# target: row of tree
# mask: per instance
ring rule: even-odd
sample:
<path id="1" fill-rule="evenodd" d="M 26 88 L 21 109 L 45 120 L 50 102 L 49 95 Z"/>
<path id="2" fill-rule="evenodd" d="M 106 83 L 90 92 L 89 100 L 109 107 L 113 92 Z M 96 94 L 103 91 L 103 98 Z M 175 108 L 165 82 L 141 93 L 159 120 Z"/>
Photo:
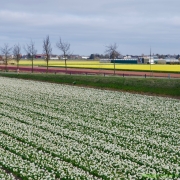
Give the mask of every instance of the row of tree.
<path id="1" fill-rule="evenodd" d="M 3 55 L 3 58 L 5 66 L 5 70 L 7 71 L 8 60 L 10 59 L 10 55 L 13 54 L 13 57 L 17 64 L 17 71 L 19 68 L 19 62 L 21 58 L 21 46 L 18 44 L 16 44 L 12 47 L 11 48 L 8 44 L 4 44 L 4 46 L 2 47 L 0 47 L 0 50 Z M 43 40 L 43 52 L 45 55 L 45 59 L 47 66 L 47 71 L 48 73 L 48 69 L 50 57 L 52 53 L 52 49 L 50 40 L 49 35 Z M 70 44 L 66 42 L 63 42 L 61 38 L 60 38 L 58 42 L 56 44 L 57 48 L 62 52 L 65 60 L 65 68 L 67 68 L 66 59 L 67 61 L 67 56 L 71 55 L 70 54 Z M 26 53 L 31 57 L 32 67 L 32 72 L 33 74 L 34 64 L 34 58 L 37 53 L 37 49 L 35 47 L 35 43 L 31 40 L 29 44 L 27 44 L 23 47 Z"/>
<path id="2" fill-rule="evenodd" d="M 17 65 L 17 72 L 19 69 L 19 62 L 21 58 L 21 46 L 18 44 L 16 44 L 12 47 L 11 48 L 8 44 L 4 44 L 4 46 L 2 47 L 0 47 L 0 50 L 4 57 L 5 69 L 7 72 L 7 67 L 9 58 L 12 53 L 15 61 L 16 61 Z M 56 47 L 63 53 L 63 55 L 65 62 L 65 67 L 67 71 L 67 58 L 70 54 L 71 56 L 70 49 L 70 43 L 66 42 L 63 42 L 61 38 L 58 39 L 60 40 L 56 43 Z M 50 57 L 52 53 L 52 49 L 50 39 L 48 34 L 45 39 L 43 41 L 43 53 L 45 54 L 45 58 L 47 70 L 46 70 L 48 74 L 48 69 Z M 31 42 L 23 47 L 28 56 L 31 57 L 32 67 L 32 72 L 33 74 L 34 64 L 34 58 L 37 53 L 37 49 L 35 48 L 35 44 L 31 39 Z M 117 50 L 118 47 L 116 43 L 113 44 L 108 46 L 106 46 L 106 51 L 105 51 L 109 56 L 113 60 L 119 56 L 120 54 Z M 114 62 L 114 75 L 115 73 L 115 60 Z"/>

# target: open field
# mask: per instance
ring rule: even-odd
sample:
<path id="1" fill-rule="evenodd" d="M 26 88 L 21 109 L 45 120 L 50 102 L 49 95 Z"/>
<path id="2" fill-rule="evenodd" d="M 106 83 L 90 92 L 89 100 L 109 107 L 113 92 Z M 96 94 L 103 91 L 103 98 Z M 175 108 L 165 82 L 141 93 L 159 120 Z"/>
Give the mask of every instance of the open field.
<path id="1" fill-rule="evenodd" d="M 119 70 L 129 70 L 148 71 L 175 72 L 180 72 L 180 65 L 160 65 L 156 64 L 152 65 L 146 64 L 116 64 L 116 69 Z M 98 61 L 89 61 L 91 60 L 83 61 L 67 60 L 67 67 L 76 68 L 84 68 L 103 69 L 113 69 L 114 67 L 113 63 L 101 63 Z M 58 61 L 53 60 L 49 61 L 49 66 L 60 67 L 64 67 L 64 61 L 62 60 Z M 46 64 L 45 60 L 35 60 L 34 63 L 35 66 L 46 66 Z M 20 60 L 20 65 L 26 65 L 31 66 L 31 61 L 29 60 Z M 13 63 L 15 64 L 17 63 L 13 60 L 12 60 L 8 62 L 10 63 L 9 64 Z"/>
<path id="2" fill-rule="evenodd" d="M 159 125 L 165 121 L 164 127 L 175 123 L 175 119 L 168 123 L 168 117 L 176 118 L 176 122 L 179 117 L 169 108 L 173 105 L 173 111 L 179 102 L 174 100 L 159 98 L 156 101 L 153 97 L 140 96 L 134 97 L 133 95 L 121 93 L 102 92 L 98 90 L 93 91 L 87 89 L 49 84 L 40 83 L 29 81 L 15 80 L 5 79 L 1 79 L 2 88 L 1 89 L 3 93 L 5 88 L 9 88 L 1 102 L 4 114 L 1 119 L 7 120 L 2 122 L 1 127 L 6 127 L 3 131 L 1 139 L 1 146 L 9 150 L 5 152 L 1 149 L 2 154 L 12 156 L 24 165 L 24 170 L 21 166 L 20 170 L 25 173 L 30 161 L 32 167 L 43 167 L 44 161 L 47 167 L 41 172 L 30 172 L 35 174 L 44 178 L 48 175 L 53 176 L 50 170 L 53 168 L 52 163 L 56 164 L 56 171 L 53 171 L 55 176 L 59 167 L 58 163 L 63 164 L 64 160 L 64 170 L 68 167 L 70 172 L 74 169 L 73 175 L 75 178 L 80 171 L 81 177 L 86 176 L 90 178 L 94 168 L 95 176 L 99 177 L 104 173 L 104 177 L 108 177 L 108 173 L 115 177 L 126 177 L 126 172 L 128 175 L 128 168 L 132 169 L 133 165 L 138 166 L 141 173 L 147 174 L 154 169 L 151 167 L 148 173 L 144 171 L 148 166 L 141 169 L 142 163 L 145 159 L 152 165 L 154 158 L 162 163 L 168 161 L 167 156 L 164 160 L 154 152 L 158 146 L 166 147 L 166 151 L 171 148 L 164 145 L 175 136 L 169 132 L 169 137 L 163 136 L 157 140 L 151 141 L 158 133 L 163 134 L 166 128 Z M 145 118 L 135 118 L 139 112 L 143 113 L 147 108 L 150 112 L 144 117 L 148 117 L 145 122 L 154 119 L 152 126 L 160 126 L 162 131 L 143 125 Z M 142 157 L 137 156 L 143 152 L 137 152 L 137 147 L 147 150 L 149 147 L 149 155 Z M 151 115 L 154 111 L 158 104 L 158 112 L 160 107 L 164 109 L 170 109 L 162 114 Z M 126 146 L 122 147 L 122 142 L 123 138 L 128 145 L 133 139 L 137 140 L 128 146 L 131 149 L 126 149 Z M 160 168 L 159 174 L 166 174 L 168 169 L 164 164 L 165 168 Z M 126 111 L 130 111 L 134 117 L 130 119 Z M 133 99 L 133 104 L 127 104 L 128 99 Z M 141 132 L 136 129 L 141 123 L 142 127 Z M 134 127 L 133 135 L 128 129 Z M 176 166 L 172 166 L 174 161 L 170 161 L 171 167 L 176 169 Z M 66 163 L 67 157 L 72 158 L 70 162 Z M 16 114 L 12 115 L 12 108 L 16 110 Z M 112 136 L 113 133 L 121 133 L 117 136 Z M 141 140 L 143 132 L 147 135 Z M 54 152 L 54 156 L 49 156 L 50 152 Z M 79 113 L 80 108 L 84 108 L 83 112 Z M 147 107 L 141 106 L 143 101 Z M 61 89 L 61 91 L 56 91 L 56 88 Z M 71 163 L 76 166 L 71 168 Z M 166 168 L 166 173 L 161 170 Z M 147 138 L 149 135 L 153 136 L 149 139 Z M 134 173 L 136 174 L 137 169 L 134 169 Z M 151 154 L 153 158 L 148 158 Z M 103 161 L 99 159 L 103 156 Z M 119 129 L 114 127 L 118 125 Z M 82 97 L 81 90 L 84 94 Z M 79 140 L 78 134 L 81 135 Z M 173 147 L 177 144 L 174 142 Z M 167 102 L 165 106 L 163 102 Z M 164 120 L 164 116 L 168 115 Z M 143 146 L 140 144 L 142 140 Z M 135 157 L 130 153 L 134 153 Z M 14 170 L 18 171 L 18 167 Z M 149 144 L 144 144 L 145 141 Z M 60 146 L 63 142 L 63 147 Z M 162 148 L 161 151 L 165 154 Z M 86 171 L 81 170 L 86 168 Z M 127 137 L 130 138 L 128 142 Z M 158 166 L 156 172 L 158 173 Z M 177 174 L 179 172 L 173 171 Z M 154 104 L 153 109 L 151 106 Z M 154 121 L 157 118 L 157 122 Z M 138 121 L 132 124 L 136 120 Z M 104 132 L 101 132 L 103 128 Z M 123 134 L 122 138 L 120 134 Z M 137 135 L 138 139 L 135 138 Z M 97 133 L 96 135 L 91 135 Z"/>
<path id="3" fill-rule="evenodd" d="M 180 101 L 173 99 L 157 97 L 94 89 L 49 83 L 0 77 L 0 128 L 0 176 L 2 180 L 5 177 L 11 179 L 17 178 L 22 179 L 107 179 L 140 179 L 148 177 L 163 179 L 162 176 L 167 179 L 180 178 L 180 171 L 179 167 L 180 157 L 179 151 L 180 141 L 180 113 L 179 109 Z"/>

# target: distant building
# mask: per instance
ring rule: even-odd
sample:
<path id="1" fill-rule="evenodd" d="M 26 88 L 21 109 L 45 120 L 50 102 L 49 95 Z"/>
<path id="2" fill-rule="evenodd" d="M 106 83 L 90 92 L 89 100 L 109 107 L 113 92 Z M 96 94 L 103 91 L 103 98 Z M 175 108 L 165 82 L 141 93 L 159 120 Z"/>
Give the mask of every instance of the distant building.
<path id="1" fill-rule="evenodd" d="M 78 55 L 72 55 L 68 56 L 68 59 L 82 59 L 82 56 Z"/>
<path id="2" fill-rule="evenodd" d="M 166 64 L 180 64 L 180 61 L 178 59 L 172 58 L 166 58 L 164 59 L 166 62 Z"/>
<path id="3" fill-rule="evenodd" d="M 103 63 L 111 63 L 111 59 L 100 59 L 100 61 L 98 62 Z"/>
<path id="4" fill-rule="evenodd" d="M 50 60 L 59 60 L 59 59 L 58 55 L 51 55 L 50 58 Z"/>
<path id="5" fill-rule="evenodd" d="M 130 55 L 126 55 L 125 57 L 124 55 L 124 59 L 131 59 L 131 56 Z"/>
<path id="6" fill-rule="evenodd" d="M 142 59 L 142 63 L 147 64 L 155 64 L 155 60 L 156 62 L 158 58 L 157 56 L 144 56 Z"/>
<path id="7" fill-rule="evenodd" d="M 89 59 L 89 56 L 83 56 L 80 58 L 85 59 Z"/>
<path id="8" fill-rule="evenodd" d="M 111 63 L 115 63 L 124 64 L 138 64 L 138 59 L 116 59 L 112 60 L 111 58 Z"/>
<path id="9" fill-rule="evenodd" d="M 44 59 L 45 57 L 45 55 L 43 54 L 36 54 L 35 57 L 37 59 Z"/>

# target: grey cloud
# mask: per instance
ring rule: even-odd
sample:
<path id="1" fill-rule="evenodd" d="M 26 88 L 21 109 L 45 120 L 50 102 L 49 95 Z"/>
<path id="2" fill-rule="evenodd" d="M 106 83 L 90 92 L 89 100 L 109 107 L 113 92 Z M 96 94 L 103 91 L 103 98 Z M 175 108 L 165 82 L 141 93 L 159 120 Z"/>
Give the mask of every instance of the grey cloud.
<path id="1" fill-rule="evenodd" d="M 68 41 L 72 44 L 71 48 L 77 53 L 87 55 L 94 52 L 104 53 L 105 45 L 115 42 L 119 44 L 120 51 L 124 54 L 136 54 L 146 52 L 151 43 L 157 50 L 163 53 L 179 53 L 177 47 L 178 43 L 180 22 L 179 6 L 180 4 L 179 0 L 126 0 L 108 0 L 98 1 L 93 0 L 89 1 L 85 0 L 51 0 L 53 1 L 45 0 L 17 0 L 13 1 L 1 0 L 0 15 L 0 20 L 1 24 L 0 31 L 0 45 L 5 42 L 11 41 L 10 43 L 18 42 L 22 44 L 28 42 L 31 38 L 35 40 L 40 52 L 43 38 L 48 34 L 50 35 L 51 39 L 54 44 L 59 36 Z"/>

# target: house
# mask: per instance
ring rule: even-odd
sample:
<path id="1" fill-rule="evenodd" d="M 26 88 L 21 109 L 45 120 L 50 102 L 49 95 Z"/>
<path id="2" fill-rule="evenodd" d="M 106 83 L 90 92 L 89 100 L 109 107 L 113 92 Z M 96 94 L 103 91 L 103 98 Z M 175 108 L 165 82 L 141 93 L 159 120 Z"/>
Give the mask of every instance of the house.
<path id="1" fill-rule="evenodd" d="M 36 54 L 35 57 L 37 59 L 44 59 L 45 57 L 45 55 L 43 54 Z"/>
<path id="2" fill-rule="evenodd" d="M 59 60 L 59 59 L 58 55 L 51 55 L 50 58 L 50 60 Z"/>

